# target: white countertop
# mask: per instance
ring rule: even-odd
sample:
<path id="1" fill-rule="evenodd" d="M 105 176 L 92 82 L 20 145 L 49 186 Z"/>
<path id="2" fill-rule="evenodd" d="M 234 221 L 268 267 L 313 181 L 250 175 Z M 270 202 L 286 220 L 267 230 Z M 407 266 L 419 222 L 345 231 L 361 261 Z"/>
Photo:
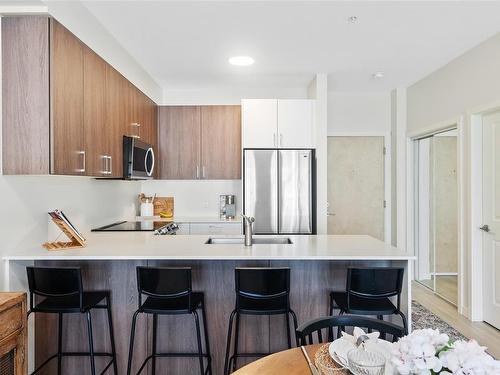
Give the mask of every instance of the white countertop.
<path id="1" fill-rule="evenodd" d="M 414 256 L 367 235 L 324 235 L 280 236 L 290 238 L 294 244 L 268 245 L 260 244 L 249 247 L 237 244 L 225 244 L 209 245 L 204 243 L 208 238 L 227 237 L 238 237 L 240 236 L 194 235 L 156 236 L 151 232 L 93 232 L 84 234 L 87 240 L 87 246 L 83 248 L 53 251 L 48 251 L 41 247 L 31 249 L 21 250 L 14 255 L 3 255 L 4 260 L 140 260 L 154 259 L 177 260 L 406 260 L 415 259 Z"/>

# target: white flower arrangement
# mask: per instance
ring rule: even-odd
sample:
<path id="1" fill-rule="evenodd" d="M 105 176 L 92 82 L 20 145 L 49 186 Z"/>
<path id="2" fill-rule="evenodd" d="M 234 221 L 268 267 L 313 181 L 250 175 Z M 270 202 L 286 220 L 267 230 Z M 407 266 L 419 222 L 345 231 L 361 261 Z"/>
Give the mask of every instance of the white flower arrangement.
<path id="1" fill-rule="evenodd" d="M 409 335 L 402 338 L 394 344 L 392 356 L 392 363 L 399 374 L 404 375 L 420 374 L 418 375 L 445 374 L 468 375 L 500 375 L 500 361 L 495 360 L 485 352 L 486 348 L 479 346 L 477 342 L 473 340 L 467 342 L 462 340 L 451 342 L 446 334 L 441 334 L 438 330 L 428 329 L 414 331 Z"/>

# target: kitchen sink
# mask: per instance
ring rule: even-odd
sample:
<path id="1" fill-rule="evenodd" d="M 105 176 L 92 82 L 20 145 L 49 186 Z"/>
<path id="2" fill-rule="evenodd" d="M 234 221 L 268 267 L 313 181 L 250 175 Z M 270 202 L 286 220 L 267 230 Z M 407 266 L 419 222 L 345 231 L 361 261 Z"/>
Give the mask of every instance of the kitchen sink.
<path id="1" fill-rule="evenodd" d="M 290 238 L 280 237 L 253 237 L 252 243 L 257 245 L 262 244 L 293 244 Z M 216 238 L 210 237 L 204 244 L 244 244 L 244 238 L 236 237 L 227 237 L 223 238 L 223 237 Z"/>

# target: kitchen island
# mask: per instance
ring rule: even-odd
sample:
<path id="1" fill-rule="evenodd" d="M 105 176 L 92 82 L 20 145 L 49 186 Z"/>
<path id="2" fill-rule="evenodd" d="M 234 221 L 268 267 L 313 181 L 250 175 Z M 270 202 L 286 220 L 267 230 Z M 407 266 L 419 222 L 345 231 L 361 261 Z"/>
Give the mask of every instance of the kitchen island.
<path id="1" fill-rule="evenodd" d="M 81 266 L 85 289 L 111 289 L 119 370 L 120 374 L 125 374 L 132 315 L 137 308 L 137 295 L 135 267 L 139 265 L 158 266 L 190 266 L 193 270 L 193 289 L 205 293 L 209 337 L 211 346 L 214 374 L 222 374 L 229 315 L 234 307 L 234 268 L 245 266 L 286 266 L 291 268 L 291 306 L 297 314 L 299 323 L 328 314 L 329 291 L 345 289 L 346 267 L 351 266 L 396 266 L 405 268 L 402 302 L 402 310 L 410 319 L 411 295 L 411 280 L 413 256 L 369 236 L 351 235 L 278 236 L 290 238 L 292 244 L 260 244 L 247 247 L 241 244 L 205 244 L 210 237 L 220 237 L 204 235 L 153 236 L 151 232 L 129 232 L 125 233 L 87 233 L 87 246 L 83 248 L 49 252 L 42 248 L 23 250 L 14 255 L 3 257 L 9 290 L 27 290 L 25 266 L 33 264 L 47 266 Z M 286 348 L 285 318 L 281 317 L 243 316 L 241 322 L 239 346 L 242 352 L 258 351 L 272 353 Z M 159 351 L 196 351 L 196 342 L 193 318 L 189 316 L 166 316 L 159 319 Z M 30 366 L 40 363 L 56 349 L 57 316 L 37 314 L 36 319 L 30 318 L 31 346 Z M 67 328 L 64 333 L 64 345 L 71 350 L 86 349 L 86 328 L 84 318 L 76 314 L 64 319 Z M 138 321 L 134 359 L 135 371 L 151 349 L 151 322 L 143 315 Z M 178 358 L 157 360 L 158 374 L 197 374 L 199 370 L 197 359 Z M 109 350 L 105 314 L 97 312 L 94 317 L 96 350 Z M 63 374 L 89 373 L 87 358 L 73 358 L 63 361 Z M 54 368 L 48 367 L 45 374 L 54 374 Z M 97 359 L 97 366 L 101 369 L 104 359 Z M 398 316 L 393 321 L 401 324 Z M 239 365 L 249 361 L 240 360 Z"/>

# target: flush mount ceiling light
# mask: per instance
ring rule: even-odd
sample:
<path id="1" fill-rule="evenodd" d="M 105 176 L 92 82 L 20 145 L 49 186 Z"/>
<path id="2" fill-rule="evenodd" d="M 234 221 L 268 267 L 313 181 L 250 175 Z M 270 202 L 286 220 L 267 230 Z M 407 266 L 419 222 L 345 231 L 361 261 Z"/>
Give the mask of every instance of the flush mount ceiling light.
<path id="1" fill-rule="evenodd" d="M 347 18 L 347 20 L 348 22 L 353 24 L 357 22 L 358 21 L 358 17 L 356 16 L 351 16 Z"/>
<path id="2" fill-rule="evenodd" d="M 249 56 L 234 56 L 230 58 L 229 58 L 228 62 L 232 65 L 239 66 L 249 66 L 253 64 L 255 62 L 253 58 Z"/>
<path id="3" fill-rule="evenodd" d="M 376 72 L 372 74 L 372 78 L 377 79 L 383 78 L 385 74 L 385 73 L 381 71 L 377 71 L 379 72 Z"/>

